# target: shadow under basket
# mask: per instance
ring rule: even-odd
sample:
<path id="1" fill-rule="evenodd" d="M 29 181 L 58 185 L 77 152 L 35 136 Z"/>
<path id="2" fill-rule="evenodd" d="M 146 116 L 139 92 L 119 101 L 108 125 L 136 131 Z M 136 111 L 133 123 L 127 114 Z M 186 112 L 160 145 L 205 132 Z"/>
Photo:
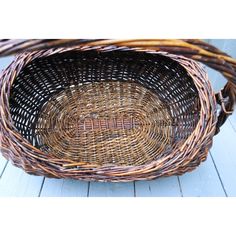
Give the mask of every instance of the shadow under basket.
<path id="1" fill-rule="evenodd" d="M 1 85 L 10 88 L 9 108 L 10 113 L 9 122 L 2 122 L 2 126 L 8 126 L 2 139 L 2 153 L 17 166 L 32 174 L 43 175 L 48 177 L 106 181 L 127 181 L 147 179 L 184 173 L 193 169 L 206 159 L 208 151 L 212 144 L 216 120 L 216 104 L 213 91 L 205 73 L 199 64 L 187 58 L 160 52 L 143 52 L 132 50 L 124 50 L 118 47 L 113 50 L 100 50 L 92 47 L 85 50 L 79 47 L 74 47 L 20 54 L 5 72 Z"/>

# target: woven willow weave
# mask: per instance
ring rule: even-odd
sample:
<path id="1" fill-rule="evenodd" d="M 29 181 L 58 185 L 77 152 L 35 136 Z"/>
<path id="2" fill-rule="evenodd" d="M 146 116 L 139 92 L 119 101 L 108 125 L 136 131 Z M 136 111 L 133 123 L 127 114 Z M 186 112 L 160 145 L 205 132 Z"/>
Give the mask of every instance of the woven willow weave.
<path id="1" fill-rule="evenodd" d="M 149 179 L 177 174 L 182 174 L 195 168 L 205 160 L 217 127 L 216 98 L 205 72 L 199 64 L 192 60 L 182 56 L 154 50 L 111 45 L 107 42 L 108 46 L 95 42 L 76 41 L 84 45 L 23 53 L 18 55 L 14 61 L 3 73 L 0 80 L 1 94 L 0 101 L 2 105 L 0 111 L 1 151 L 5 157 L 9 159 L 17 166 L 22 168 L 28 173 L 50 177 L 105 181 L 127 181 Z"/>
<path id="2" fill-rule="evenodd" d="M 135 83 L 119 82 L 97 82 L 79 86 L 73 86 L 51 97 L 41 110 L 36 127 L 36 131 L 39 147 L 46 152 L 63 159 L 65 156 L 79 163 L 97 165 L 115 164 L 116 165 L 142 165 L 150 162 L 166 150 L 171 147 L 172 137 L 172 120 L 168 110 L 154 93 Z"/>

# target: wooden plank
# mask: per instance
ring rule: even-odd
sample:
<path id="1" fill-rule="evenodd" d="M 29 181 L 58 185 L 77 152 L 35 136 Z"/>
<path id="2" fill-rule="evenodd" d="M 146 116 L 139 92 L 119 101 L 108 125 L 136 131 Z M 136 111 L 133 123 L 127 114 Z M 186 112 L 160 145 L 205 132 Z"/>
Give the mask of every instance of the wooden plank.
<path id="1" fill-rule="evenodd" d="M 40 197 L 86 197 L 88 193 L 88 182 L 75 180 L 65 179 L 54 179 L 46 178 L 44 182 L 43 187 L 41 192 Z"/>
<path id="2" fill-rule="evenodd" d="M 90 182 L 89 193 L 89 197 L 133 197 L 134 195 L 134 183 L 132 182 L 122 183 L 118 183 L 100 182 Z"/>
<path id="3" fill-rule="evenodd" d="M 0 197 L 37 197 L 40 191 L 41 185 L 42 185 L 43 177 L 30 175 L 26 173 L 22 170 L 21 169 L 14 166 L 9 162 L 8 163 L 4 172 L 0 180 Z"/>
<path id="4" fill-rule="evenodd" d="M 231 56 L 235 58 L 236 58 L 236 39 L 229 39 L 225 40 L 222 41 L 224 41 L 224 45 L 222 49 L 222 50 Z"/>
<path id="5" fill-rule="evenodd" d="M 190 197 L 218 197 L 225 196 L 225 193 L 218 175 L 213 162 L 210 155 L 208 155 L 208 157 L 206 161 L 202 163 L 199 167 L 191 172 L 185 174 L 179 177 L 181 185 L 183 196 Z"/>
<path id="6" fill-rule="evenodd" d="M 179 197 L 181 196 L 181 192 L 179 184 L 178 179 L 175 175 L 171 177 L 159 178 L 154 180 L 146 181 L 136 181 L 135 184 L 136 196 L 139 197 Z"/>
<path id="7" fill-rule="evenodd" d="M 225 45 L 225 41 L 226 41 L 228 40 L 220 39 L 209 39 L 208 43 L 209 43 L 213 45 L 221 50 L 224 50 Z"/>
<path id="8" fill-rule="evenodd" d="M 235 112 L 228 118 L 232 126 L 234 131 L 236 132 L 236 112 Z"/>
<path id="9" fill-rule="evenodd" d="M 227 81 L 225 79 L 219 72 L 212 69 L 208 67 L 206 67 L 206 69 L 209 79 L 211 83 L 212 89 L 213 87 L 214 92 L 219 92 L 225 85 Z"/>
<path id="10" fill-rule="evenodd" d="M 221 127 L 221 130 L 219 134 L 214 137 L 214 143 L 212 148 L 211 151 L 212 156 L 217 168 L 225 189 L 229 197 L 230 196 L 236 196 L 236 136 L 235 132 L 232 127 L 229 120 L 227 120 L 225 124 Z"/>
<path id="11" fill-rule="evenodd" d="M 10 56 L 6 57 L 0 58 L 0 72 L 8 66 L 12 61 L 14 57 L 13 56 Z"/>
<path id="12" fill-rule="evenodd" d="M 0 154 L 0 178 L 2 175 L 4 170 L 7 163 L 7 160 L 3 157 L 1 153 Z"/>
<path id="13" fill-rule="evenodd" d="M 217 92 L 222 89 L 227 81 L 226 80 L 223 75 L 222 75 L 218 72 L 217 71 L 212 69 L 208 67 L 207 66 L 207 71 L 209 78 L 211 82 L 211 84 L 215 92 Z M 225 45 L 225 41 L 227 41 L 228 40 L 216 39 L 211 39 L 210 38 L 209 43 L 215 46 L 221 50 L 224 51 Z"/>
<path id="14" fill-rule="evenodd" d="M 210 38 L 209 43 L 215 46 L 221 50 L 225 52 L 231 56 L 236 58 L 236 40 L 234 39 L 229 39 L 225 40 L 221 39 L 211 39 Z M 214 89 L 214 91 L 218 91 L 223 88 L 225 84 L 228 81 L 218 72 L 216 72 L 216 71 L 209 68 L 208 67 L 207 71 L 213 87 Z"/>

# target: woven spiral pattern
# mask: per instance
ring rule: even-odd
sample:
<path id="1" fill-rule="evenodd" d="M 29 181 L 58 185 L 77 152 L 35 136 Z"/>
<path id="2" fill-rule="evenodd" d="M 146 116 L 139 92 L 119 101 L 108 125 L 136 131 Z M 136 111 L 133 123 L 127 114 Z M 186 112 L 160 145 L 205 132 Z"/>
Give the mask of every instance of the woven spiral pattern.
<path id="1" fill-rule="evenodd" d="M 66 157 L 75 161 L 77 166 L 80 162 L 85 163 L 101 165 L 111 164 L 122 165 L 141 165 L 153 161 L 170 146 L 172 133 L 172 120 L 168 110 L 158 98 L 159 97 L 138 84 L 123 82 L 96 82 L 80 86 L 73 86 L 58 94 L 52 96 L 42 109 L 36 127 L 36 131 L 39 145 L 42 145 L 41 149 L 62 159 Z"/>
<path id="2" fill-rule="evenodd" d="M 106 181 L 129 181 L 141 179 L 152 179 L 157 177 L 183 173 L 193 169 L 206 159 L 207 153 L 211 146 L 216 124 L 216 103 L 212 89 L 204 71 L 196 62 L 183 57 L 161 52 L 157 53 L 151 50 L 141 51 L 116 47 L 103 47 L 76 47 L 27 53 L 19 55 L 10 67 L 4 72 L 1 84 L 1 102 L 10 96 L 8 105 L 1 109 L 0 129 L 3 134 L 1 138 L 2 144 L 2 151 L 5 157 L 11 159 L 14 164 L 33 174 L 51 177 Z"/>

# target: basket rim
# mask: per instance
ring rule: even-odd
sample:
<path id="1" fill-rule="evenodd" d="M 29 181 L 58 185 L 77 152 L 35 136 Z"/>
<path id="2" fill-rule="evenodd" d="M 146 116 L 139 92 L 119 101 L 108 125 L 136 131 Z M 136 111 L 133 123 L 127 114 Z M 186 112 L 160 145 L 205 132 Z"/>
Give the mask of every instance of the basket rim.
<path id="1" fill-rule="evenodd" d="M 36 51 L 19 54 L 15 57 L 14 61 L 2 72 L 1 76 L 2 78 L 0 82 L 1 88 L 1 94 L 0 101 L 1 105 L 0 114 L 0 125 L 1 131 L 7 138 L 8 142 L 12 145 L 16 145 L 23 151 L 27 150 L 33 157 L 24 157 L 30 162 L 34 159 L 45 161 L 53 166 L 55 165 L 58 167 L 62 161 L 42 151 L 35 147 L 18 132 L 14 126 L 11 117 L 9 109 L 9 101 L 11 86 L 23 67 L 35 59 L 49 56 L 74 50 L 83 51 L 95 50 L 101 52 L 107 52 L 116 50 L 121 51 L 128 51 L 141 52 L 165 56 L 179 63 L 186 71 L 192 79 L 197 89 L 198 95 L 200 99 L 200 118 L 193 132 L 184 142 L 181 147 L 177 147 L 172 153 L 158 160 L 152 161 L 151 163 L 138 166 L 99 166 L 92 170 L 91 172 L 103 175 L 110 174 L 108 175 L 123 176 L 128 176 L 132 174 L 147 173 L 158 170 L 165 160 L 167 164 L 163 168 L 171 164 L 177 166 L 182 165 L 185 159 L 183 158 L 186 153 L 198 153 L 201 149 L 201 143 L 208 143 L 213 138 L 215 131 L 215 126 L 217 121 L 216 110 L 216 102 L 213 90 L 207 75 L 204 69 L 198 62 L 180 55 L 171 54 L 167 52 L 151 50 L 152 49 L 132 48 L 121 46 L 79 46 L 63 48 Z M 187 155 L 191 157 L 185 165 L 192 161 L 195 155 Z M 68 172 L 64 168 L 63 171 Z M 11 139 L 13 136 L 15 140 Z"/>

